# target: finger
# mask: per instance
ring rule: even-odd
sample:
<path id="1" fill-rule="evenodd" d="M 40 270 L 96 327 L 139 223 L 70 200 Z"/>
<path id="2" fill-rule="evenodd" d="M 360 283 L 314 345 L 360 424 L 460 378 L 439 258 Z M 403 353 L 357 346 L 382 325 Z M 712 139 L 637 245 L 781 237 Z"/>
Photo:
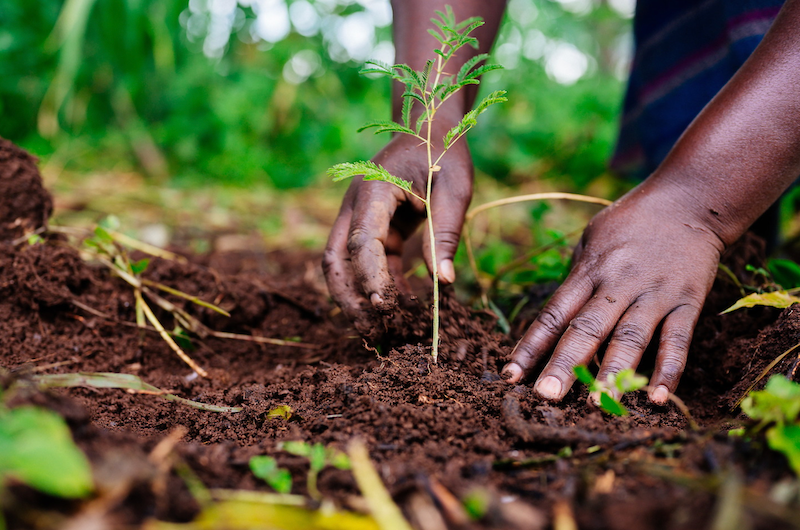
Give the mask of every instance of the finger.
<path id="1" fill-rule="evenodd" d="M 661 405 L 666 404 L 669 394 L 675 392 L 685 367 L 693 332 L 700 315 L 701 306 L 697 305 L 685 304 L 677 308 L 666 317 L 661 331 L 655 369 L 650 384 L 649 398 L 653 402 Z"/>
<path id="2" fill-rule="evenodd" d="M 614 376 L 624 369 L 635 369 L 638 365 L 658 326 L 663 317 L 664 311 L 651 305 L 646 307 L 638 300 L 628 309 L 614 329 L 596 379 L 606 382 L 610 376 Z M 618 399 L 620 394 L 614 391 L 614 397 Z"/>
<path id="3" fill-rule="evenodd" d="M 328 288 L 333 300 L 350 320 L 354 321 L 361 317 L 367 300 L 356 286 L 356 282 L 347 248 L 347 236 L 350 225 L 352 213 L 348 206 L 343 206 L 341 211 L 334 223 L 324 252 L 322 265 Z"/>
<path id="4" fill-rule="evenodd" d="M 376 308 L 388 308 L 394 305 L 394 296 L 385 247 L 388 238 L 390 221 L 395 211 L 398 200 L 393 191 L 394 185 L 382 182 L 363 182 L 360 187 L 358 200 L 354 201 L 354 205 L 347 238 L 347 248 L 352 264 L 357 286 Z"/>
<path id="5" fill-rule="evenodd" d="M 438 179 L 432 191 L 431 205 L 435 243 L 435 249 L 439 279 L 445 283 L 453 283 L 455 279 L 455 271 L 453 265 L 453 259 L 458 247 L 465 216 L 472 196 L 472 168 L 454 169 L 470 173 L 467 177 L 454 179 Z M 431 245 L 429 229 L 423 233 L 423 255 L 429 271 L 433 272 L 430 249 Z"/>
<path id="6" fill-rule="evenodd" d="M 507 382 L 516 383 L 530 372 L 556 344 L 570 322 L 592 296 L 594 286 L 589 278 L 577 270 L 572 272 L 542 310 L 513 351 L 511 360 L 503 369 L 502 376 Z"/>
<path id="7" fill-rule="evenodd" d="M 410 285 L 405 275 L 403 260 L 402 256 L 403 252 L 404 240 L 402 234 L 396 229 L 390 226 L 386 244 L 385 246 L 388 268 L 392 278 L 399 292 L 406 297 L 411 296 L 412 290 Z"/>
<path id="8" fill-rule="evenodd" d="M 599 289 L 596 293 L 570 322 L 559 342 L 550 360 L 540 375 L 533 389 L 542 398 L 556 401 L 562 399 L 576 379 L 573 369 L 579 365 L 588 363 L 609 336 L 629 305 L 624 299 L 617 299 L 605 289 Z"/>

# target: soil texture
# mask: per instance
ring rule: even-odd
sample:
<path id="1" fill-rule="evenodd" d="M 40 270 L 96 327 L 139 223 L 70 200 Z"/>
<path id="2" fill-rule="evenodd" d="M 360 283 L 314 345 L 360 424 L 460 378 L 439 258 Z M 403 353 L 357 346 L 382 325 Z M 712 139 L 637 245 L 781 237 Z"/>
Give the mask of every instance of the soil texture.
<path id="1" fill-rule="evenodd" d="M 154 259 L 142 277 L 199 297 L 230 312 L 229 318 L 170 294 L 164 297 L 214 330 L 291 341 L 279 346 L 211 337 L 194 341 L 189 355 L 210 374 L 199 378 L 153 330 L 137 329 L 134 290 L 103 266 L 86 262 L 63 237 L 44 234 L 45 241 L 31 245 L 22 237 L 45 223 L 52 206 L 30 156 L 0 139 L 0 365 L 10 371 L 9 379 L 24 379 L 32 373 L 107 372 L 135 374 L 148 383 L 182 397 L 209 404 L 242 407 L 237 414 L 199 410 L 152 395 L 109 389 L 65 389 L 15 396 L 15 400 L 45 404 L 66 417 L 78 443 L 91 459 L 99 489 L 126 484 L 107 512 L 106 524 L 137 527 L 147 520 L 190 521 L 199 507 L 175 469 L 157 470 L 148 455 L 163 441 L 175 438 L 173 463 L 185 464 L 208 487 L 272 491 L 249 472 L 248 461 L 254 455 L 271 455 L 292 472 L 294 492 L 306 494 L 307 461 L 279 450 L 279 442 L 299 440 L 345 449 L 353 438 L 361 438 L 391 495 L 416 528 L 569 528 L 564 521 L 574 520 L 580 529 L 716 529 L 732 509 L 740 528 L 797 528 L 800 518 L 797 500 L 786 502 L 777 494 L 795 483 L 784 459 L 759 445 L 728 436 L 732 406 L 776 356 L 800 341 L 800 311 L 757 308 L 721 316 L 717 314 L 740 296 L 738 289 L 721 275 L 705 308 L 694 337 L 688 366 L 678 392 L 699 427 L 695 430 L 678 408 L 651 406 L 642 392 L 625 396 L 629 416 L 611 417 L 587 403 L 587 390 L 577 384 L 561 404 L 539 402 L 528 386 L 510 386 L 497 376 L 518 337 L 500 334 L 492 313 L 469 309 L 446 291 L 443 303 L 442 355 L 436 365 L 429 360 L 429 315 L 420 303 L 407 310 L 404 329 L 387 344 L 367 345 L 329 300 L 317 255 L 269 253 L 260 255 L 228 254 L 193 257 L 188 262 Z M 47 528 L 52 514 L 71 515 L 81 507 L 14 486 L 4 498 L 9 528 Z M 327 467 L 319 477 L 319 492 L 342 508 L 359 510 L 358 489 L 351 472 Z M 763 243 L 748 237 L 724 260 L 747 283 L 746 265 L 763 261 Z M 463 500 L 482 498 L 484 507 L 478 519 L 468 517 Z M 289 420 L 269 416 L 269 412 L 284 404 L 292 408 Z M 773 371 L 789 373 L 797 357 L 789 355 Z M 171 315 L 161 310 L 155 312 L 169 330 L 175 326 Z M 523 331 L 529 322 L 516 322 L 513 329 Z M 533 319 L 535 306 L 521 313 Z"/>

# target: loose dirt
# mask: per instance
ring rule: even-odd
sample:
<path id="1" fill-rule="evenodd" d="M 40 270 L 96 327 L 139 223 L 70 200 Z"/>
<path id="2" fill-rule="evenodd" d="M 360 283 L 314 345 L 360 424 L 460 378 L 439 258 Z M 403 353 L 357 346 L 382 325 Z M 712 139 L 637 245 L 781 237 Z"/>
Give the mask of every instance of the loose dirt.
<path id="1" fill-rule="evenodd" d="M 381 477 L 408 518 L 419 528 L 545 528 L 573 517 L 581 529 L 707 529 L 722 521 L 720 508 L 734 505 L 743 528 L 793 528 L 799 519 L 797 511 L 776 501 L 774 491 L 792 477 L 782 457 L 726 434 L 735 415 L 729 409 L 772 359 L 800 340 L 800 310 L 756 309 L 721 316 L 717 313 L 738 298 L 738 290 L 720 277 L 707 304 L 694 338 L 688 367 L 678 392 L 701 428 L 695 433 L 675 406 L 655 407 L 640 393 L 624 397 L 630 416 L 610 417 L 587 403 L 587 391 L 578 384 L 560 405 L 539 402 L 527 386 L 510 386 L 497 376 L 517 338 L 497 333 L 490 313 L 468 309 L 447 292 L 443 304 L 443 348 L 439 364 L 430 363 L 426 312 L 419 303 L 407 310 L 413 325 L 376 349 L 366 345 L 327 297 L 318 256 L 280 253 L 194 256 L 189 263 L 155 259 L 143 276 L 217 304 L 231 313 L 230 319 L 176 297 L 167 298 L 213 329 L 314 344 L 313 349 L 208 338 L 189 353 L 211 376 L 198 378 L 154 332 L 135 329 L 134 292 L 105 268 L 84 262 L 62 237 L 45 235 L 43 244 L 15 240 L 45 223 L 52 203 L 36 172 L 33 159 L 3 140 L 0 145 L 0 364 L 21 379 L 34 369 L 48 373 L 88 371 L 129 373 L 180 396 L 210 404 L 242 407 L 242 413 L 209 413 L 147 395 L 111 390 L 69 389 L 18 397 L 54 408 L 68 419 L 77 442 L 91 459 L 101 489 L 124 482 L 127 488 L 111 511 L 114 523 L 136 526 L 153 517 L 169 521 L 189 521 L 199 510 L 183 479 L 170 470 L 165 477 L 148 462 L 147 454 L 182 426 L 185 432 L 173 451 L 207 487 L 270 490 L 249 472 L 248 459 L 266 453 L 293 472 L 295 492 L 305 493 L 306 462 L 277 448 L 280 441 L 301 440 L 344 448 L 355 436 L 365 441 Z M 71 513 L 77 505 L 54 500 L 17 486 L 5 500 L 9 528 L 47 527 L 46 512 Z M 329 468 L 321 472 L 319 490 L 343 508 L 358 509 L 358 490 L 350 472 Z M 763 245 L 749 237 L 725 259 L 738 276 L 747 280 L 745 265 L 763 261 Z M 481 496 L 489 506 L 480 521 L 467 521 L 451 499 Z M 268 412 L 284 404 L 294 412 L 289 420 L 268 417 Z M 786 373 L 795 357 L 789 356 L 775 371 Z M 171 330 L 171 317 L 161 311 L 158 315 Z M 423 515 L 432 506 L 441 520 Z M 731 482 L 743 486 L 730 497 Z"/>

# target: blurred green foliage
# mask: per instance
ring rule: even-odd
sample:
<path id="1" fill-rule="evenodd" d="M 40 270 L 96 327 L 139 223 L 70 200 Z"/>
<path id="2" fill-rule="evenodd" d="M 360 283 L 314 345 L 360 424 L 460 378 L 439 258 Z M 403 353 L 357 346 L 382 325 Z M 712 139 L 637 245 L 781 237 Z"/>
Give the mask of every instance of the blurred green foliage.
<path id="1" fill-rule="evenodd" d="M 362 79 L 357 73 L 366 58 L 392 58 L 389 0 L 117 0 L 98 2 L 94 0 L 8 0 L 0 11 L 0 133 L 44 158 L 54 157 L 72 170 L 134 168 L 157 180 L 171 179 L 172 184 L 199 185 L 209 180 L 244 185 L 267 181 L 281 188 L 304 186 L 315 181 L 333 163 L 371 157 L 386 140 L 354 131 L 366 120 L 389 115 L 389 80 Z M 628 18 L 611 7 L 626 3 L 591 0 L 512 0 L 496 48 L 496 58 L 507 70 L 487 76 L 485 91 L 507 86 L 511 101 L 478 127 L 470 140 L 478 169 L 514 183 L 534 176 L 565 179 L 562 188 L 580 189 L 602 172 L 613 144 L 623 85 L 629 29 Z"/>

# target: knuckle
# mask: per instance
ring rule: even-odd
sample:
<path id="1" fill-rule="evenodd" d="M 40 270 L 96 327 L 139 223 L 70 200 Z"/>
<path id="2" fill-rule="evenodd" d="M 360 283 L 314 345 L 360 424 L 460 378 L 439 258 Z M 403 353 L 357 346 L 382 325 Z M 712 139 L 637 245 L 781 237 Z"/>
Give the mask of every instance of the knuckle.
<path id="1" fill-rule="evenodd" d="M 547 306 L 539 314 L 536 319 L 539 324 L 547 334 L 554 335 L 560 334 L 563 329 L 566 318 L 559 309 Z"/>
<path id="2" fill-rule="evenodd" d="M 692 337 L 691 331 L 684 329 L 673 329 L 668 331 L 662 332 L 660 339 L 660 348 L 667 352 L 673 352 L 669 355 L 674 355 L 679 351 L 681 356 L 684 352 L 688 351 Z"/>
<path id="3" fill-rule="evenodd" d="M 675 355 L 666 355 L 662 361 L 659 371 L 659 376 L 667 386 L 674 389 L 683 374 L 684 364 L 683 358 Z"/>
<path id="4" fill-rule="evenodd" d="M 574 367 L 578 365 L 579 363 L 569 355 L 562 355 L 554 356 L 551 360 L 548 367 L 548 372 L 553 373 L 553 372 L 562 376 L 562 378 L 568 379 L 574 377 L 573 372 Z"/>
<path id="5" fill-rule="evenodd" d="M 324 273 L 326 277 L 330 275 L 331 272 L 335 267 L 338 261 L 338 254 L 334 249 L 330 248 L 325 248 L 322 259 L 322 268 Z"/>
<path id="6" fill-rule="evenodd" d="M 605 338 L 603 321 L 601 317 L 592 313 L 587 313 L 576 316 L 570 323 L 570 328 L 575 334 L 596 341 L 601 341 Z"/>
<path id="7" fill-rule="evenodd" d="M 444 229 L 439 231 L 435 234 L 437 246 L 449 248 L 457 248 L 460 238 L 460 232 L 450 229 Z"/>
<path id="8" fill-rule="evenodd" d="M 647 347 L 650 341 L 649 335 L 640 325 L 631 323 L 625 323 L 619 325 L 615 331 L 611 343 L 612 345 L 622 347 L 623 349 L 637 351 L 644 351 Z"/>
<path id="9" fill-rule="evenodd" d="M 369 228 L 359 222 L 354 222 L 351 227 L 347 241 L 347 249 L 350 254 L 356 254 L 366 247 L 373 238 L 373 237 Z"/>

